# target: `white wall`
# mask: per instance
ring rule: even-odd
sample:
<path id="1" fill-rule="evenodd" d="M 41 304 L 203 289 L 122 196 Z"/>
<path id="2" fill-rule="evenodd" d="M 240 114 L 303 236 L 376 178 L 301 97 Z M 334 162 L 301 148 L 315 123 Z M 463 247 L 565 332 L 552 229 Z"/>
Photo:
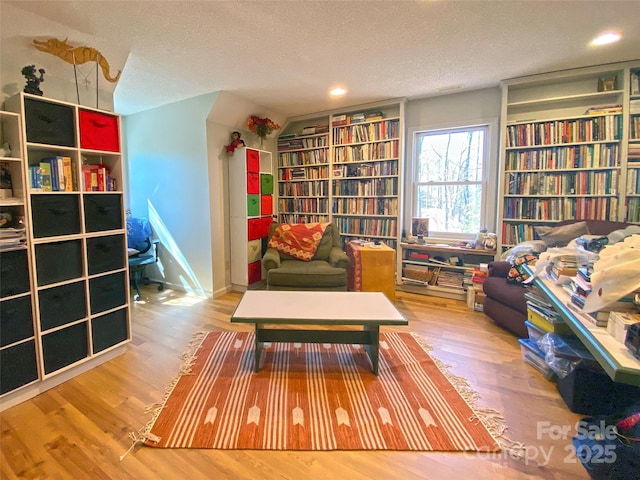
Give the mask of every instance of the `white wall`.
<path id="1" fill-rule="evenodd" d="M 213 280 L 211 233 L 209 197 L 208 156 L 206 118 L 218 94 L 207 94 L 124 117 L 124 136 L 127 140 L 125 147 L 127 177 L 125 201 L 133 216 L 149 218 L 155 234 L 161 241 L 161 265 L 157 272 L 150 275 L 155 278 L 159 276 L 168 284 L 199 295 L 211 296 L 213 291 Z"/>
<path id="2" fill-rule="evenodd" d="M 1 33 L 0 50 L 0 82 L 3 99 L 10 97 L 22 91 L 26 83 L 21 71 L 24 66 L 33 64 L 38 69 L 43 68 L 46 72 L 40 87 L 45 97 L 90 107 L 113 111 L 113 92 L 117 84 L 106 82 L 100 70 L 96 80 L 96 62 L 90 62 L 77 66 L 74 74 L 74 66 L 55 55 L 37 50 L 31 41 L 35 39 L 42 41 L 51 38 L 66 40 L 73 47 L 87 46 L 96 49 L 109 60 L 112 75 L 123 68 L 129 52 L 113 42 L 68 27 L 40 16 L 29 13 L 3 1 L 0 5 L 0 29 Z M 76 76 L 78 80 L 78 85 L 76 90 Z"/>
<path id="3" fill-rule="evenodd" d="M 412 200 L 411 177 L 413 171 L 412 140 L 410 132 L 415 129 L 438 128 L 444 128 L 480 120 L 497 119 L 496 128 L 491 134 L 490 145 L 490 163 L 489 170 L 487 204 L 488 216 L 486 228 L 495 232 L 497 215 L 496 197 L 498 193 L 498 170 L 500 149 L 499 140 L 499 119 L 501 111 L 501 92 L 499 87 L 413 100 L 408 102 L 405 107 L 405 153 L 404 200 L 403 225 L 410 225 Z"/>

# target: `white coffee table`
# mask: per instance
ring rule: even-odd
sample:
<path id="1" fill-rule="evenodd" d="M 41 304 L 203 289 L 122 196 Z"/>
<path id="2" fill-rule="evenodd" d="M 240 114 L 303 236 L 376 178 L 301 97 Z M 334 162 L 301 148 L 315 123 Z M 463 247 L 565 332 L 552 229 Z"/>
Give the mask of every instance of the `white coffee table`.
<path id="1" fill-rule="evenodd" d="M 369 356 L 374 374 L 378 375 L 379 345 L 379 326 L 384 325 L 408 325 L 408 322 L 382 292 L 262 291 L 246 291 L 231 317 L 231 323 L 253 323 L 255 327 L 255 360 L 254 371 L 258 372 L 261 353 L 264 342 L 286 342 L 348 344 L 362 344 Z M 362 330 L 301 329 L 293 328 L 266 328 L 268 324 L 272 325 L 363 326 Z"/>

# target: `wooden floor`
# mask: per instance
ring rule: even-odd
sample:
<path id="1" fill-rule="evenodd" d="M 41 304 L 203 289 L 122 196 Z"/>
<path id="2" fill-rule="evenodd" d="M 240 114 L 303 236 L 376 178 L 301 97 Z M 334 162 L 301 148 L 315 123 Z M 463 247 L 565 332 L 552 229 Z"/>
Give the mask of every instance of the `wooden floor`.
<path id="1" fill-rule="evenodd" d="M 129 433 L 140 429 L 149 418 L 144 408 L 162 399 L 166 385 L 174 378 L 181 362 L 179 358 L 195 332 L 214 330 L 251 330 L 250 326 L 230 324 L 229 317 L 241 297 L 241 293 L 230 293 L 214 300 L 191 297 L 171 290 L 158 292 L 150 286 L 143 289 L 143 300 L 132 305 L 133 339 L 125 354 L 13 408 L 1 413 L 1 478 L 48 479 L 324 479 L 469 479 L 588 479 L 588 475 L 572 454 L 571 437 L 580 416 L 570 412 L 552 384 L 522 361 L 519 345 L 515 337 L 497 327 L 484 314 L 470 311 L 463 302 L 398 292 L 396 305 L 409 321 L 409 325 L 396 330 L 417 332 L 433 347 L 432 355 L 448 365 L 450 373 L 464 378 L 479 395 L 478 406 L 500 411 L 505 418 L 510 439 L 527 445 L 525 459 L 514 459 L 507 454 L 425 453 L 383 451 L 369 452 L 231 451 L 136 448 L 120 462 L 119 458 L 131 446 Z M 567 438 L 550 438 L 544 427 L 569 428 Z"/>

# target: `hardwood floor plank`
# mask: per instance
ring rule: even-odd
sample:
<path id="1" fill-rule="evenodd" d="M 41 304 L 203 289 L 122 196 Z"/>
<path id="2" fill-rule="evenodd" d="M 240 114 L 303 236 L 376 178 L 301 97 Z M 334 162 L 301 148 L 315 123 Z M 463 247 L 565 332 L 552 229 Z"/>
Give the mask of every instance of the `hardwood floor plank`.
<path id="1" fill-rule="evenodd" d="M 431 355 L 443 364 L 447 373 L 465 380 L 470 388 L 478 394 L 477 407 L 499 412 L 505 419 L 508 437 L 527 446 L 527 457 L 520 459 L 512 458 L 505 452 L 499 454 L 422 452 L 351 452 L 174 450 L 137 447 L 120 462 L 119 458 L 131 445 L 130 432 L 138 432 L 150 418 L 144 408 L 163 399 L 166 386 L 174 379 L 181 365 L 180 357 L 196 332 L 221 330 L 252 331 L 251 325 L 230 325 L 229 318 L 242 295 L 235 291 L 216 299 L 200 299 L 170 290 L 159 292 L 150 285 L 143 288 L 143 301 L 132 305 L 133 339 L 121 356 L 0 414 L 2 468 L 2 478 L 72 479 L 89 478 L 134 479 L 180 478 L 197 479 L 321 479 L 330 478 L 369 479 L 469 478 L 478 479 L 588 479 L 586 472 L 571 453 L 570 445 L 576 422 L 582 417 L 569 411 L 552 383 L 522 361 L 520 347 L 515 336 L 495 326 L 484 314 L 469 310 L 463 302 L 398 292 L 396 305 L 409 321 L 409 326 L 393 329 L 418 333 L 431 348 Z M 553 439 L 539 431 L 542 425 L 566 426 L 572 430 L 567 438 Z"/>

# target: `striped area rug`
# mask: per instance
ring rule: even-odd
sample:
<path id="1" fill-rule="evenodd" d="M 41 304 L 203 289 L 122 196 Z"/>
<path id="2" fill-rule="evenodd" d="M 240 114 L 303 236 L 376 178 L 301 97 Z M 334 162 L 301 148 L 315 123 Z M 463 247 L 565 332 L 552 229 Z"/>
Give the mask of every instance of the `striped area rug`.
<path id="1" fill-rule="evenodd" d="M 156 407 L 152 419 L 136 439 L 150 446 L 164 448 L 254 449 L 277 450 L 397 450 L 420 451 L 499 451 L 504 430 L 502 419 L 495 411 L 474 409 L 477 397 L 464 380 L 447 375 L 445 367 L 430 357 L 423 341 L 411 333 L 381 333 L 379 376 L 374 376 L 363 346 L 289 343 L 266 343 L 262 356 L 260 373 L 253 372 L 253 333 L 237 332 L 212 332 L 199 335 L 185 356 L 184 369 L 169 387 L 162 403 Z"/>

